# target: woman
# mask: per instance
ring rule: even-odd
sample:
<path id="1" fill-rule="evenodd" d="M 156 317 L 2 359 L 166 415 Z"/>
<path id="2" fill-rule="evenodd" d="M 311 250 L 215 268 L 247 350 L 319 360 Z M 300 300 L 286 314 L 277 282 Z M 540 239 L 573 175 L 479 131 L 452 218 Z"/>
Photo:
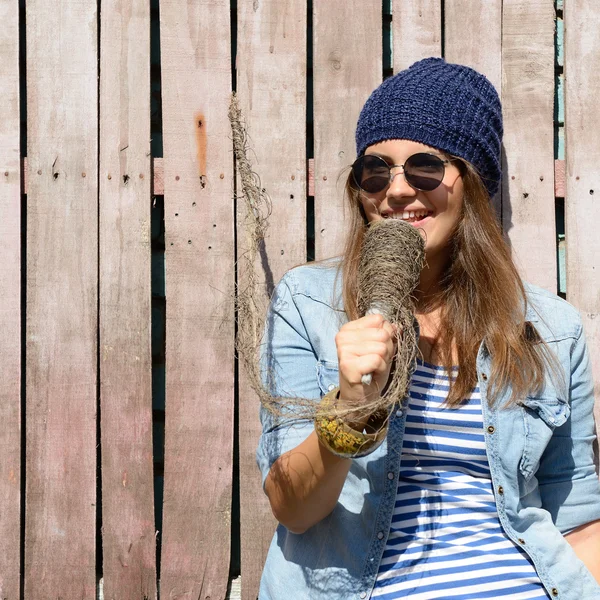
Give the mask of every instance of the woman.
<path id="1" fill-rule="evenodd" d="M 384 82 L 365 103 L 356 130 L 357 156 L 346 186 L 353 221 L 342 260 L 295 268 L 279 283 L 270 310 L 262 362 L 272 394 L 329 401 L 346 410 L 346 430 L 368 439 L 368 419 L 352 412 L 386 387 L 398 339 L 393 327 L 379 315 L 362 316 L 357 313 L 356 290 L 357 266 L 367 224 L 385 218 L 401 218 L 424 231 L 426 264 L 415 293 L 420 355 L 407 398 L 399 398 L 382 434 L 366 456 L 348 457 L 316 432 L 313 422 L 278 419 L 262 411 L 263 430 L 257 455 L 266 493 L 279 525 L 271 546 L 261 584 L 260 599 L 439 598 L 557 598 L 572 600 L 600 598 L 600 487 L 593 463 L 593 389 L 589 359 L 579 317 L 574 308 L 552 294 L 521 282 L 489 202 L 501 182 L 501 108 L 497 92 L 485 77 L 469 68 L 432 58 L 418 62 Z M 360 381 L 367 373 L 374 373 L 370 386 Z"/>

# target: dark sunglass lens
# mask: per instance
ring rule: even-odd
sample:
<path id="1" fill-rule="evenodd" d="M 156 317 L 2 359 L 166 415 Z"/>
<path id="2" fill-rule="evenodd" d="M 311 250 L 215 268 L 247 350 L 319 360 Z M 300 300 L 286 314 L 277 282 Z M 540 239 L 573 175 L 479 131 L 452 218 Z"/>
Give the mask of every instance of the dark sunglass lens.
<path id="1" fill-rule="evenodd" d="M 375 193 L 380 192 L 386 188 L 389 183 L 390 177 L 390 171 L 388 165 L 382 158 L 372 155 L 365 155 L 357 159 L 354 164 L 352 169 L 354 181 L 359 188 L 369 193 Z"/>
<path id="2" fill-rule="evenodd" d="M 418 189 L 425 191 L 431 191 L 437 188 L 443 180 L 444 174 L 444 162 L 437 156 L 425 153 L 419 153 L 409 157 L 404 166 L 405 178 L 410 185 Z"/>

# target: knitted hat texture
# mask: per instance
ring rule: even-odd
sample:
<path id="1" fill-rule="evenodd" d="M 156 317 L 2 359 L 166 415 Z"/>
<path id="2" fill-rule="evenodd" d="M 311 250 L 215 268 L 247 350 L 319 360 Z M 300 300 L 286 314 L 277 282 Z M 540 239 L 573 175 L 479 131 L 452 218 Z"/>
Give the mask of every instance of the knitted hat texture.
<path id="1" fill-rule="evenodd" d="M 425 144 L 470 162 L 477 170 L 491 197 L 497 192 L 501 178 L 501 146 L 503 131 L 501 105 L 497 91 L 487 78 L 471 68 L 461 65 L 449 63 L 440 58 L 428 58 L 417 62 L 408 68 L 385 80 L 369 97 L 360 114 L 356 130 L 357 156 L 362 155 L 368 146 L 390 139 L 405 139 Z"/>

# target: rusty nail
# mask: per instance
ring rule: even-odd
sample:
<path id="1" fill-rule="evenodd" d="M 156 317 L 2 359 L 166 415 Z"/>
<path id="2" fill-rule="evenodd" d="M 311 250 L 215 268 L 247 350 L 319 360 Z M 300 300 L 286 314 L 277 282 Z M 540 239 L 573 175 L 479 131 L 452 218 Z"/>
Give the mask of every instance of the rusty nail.
<path id="1" fill-rule="evenodd" d="M 327 181 L 327 176 L 325 176 L 327 175 L 323 176 L 323 180 L 326 181 Z"/>
<path id="2" fill-rule="evenodd" d="M 107 175 L 108 180 L 111 180 L 112 179 L 112 175 L 110 174 Z"/>
<path id="3" fill-rule="evenodd" d="M 291 180 L 295 180 L 295 175 L 292 175 L 291 178 Z"/>
<path id="4" fill-rule="evenodd" d="M 86 173 L 84 172 L 83 171 L 81 175 L 83 175 L 81 176 L 85 178 L 86 177 Z"/>
<path id="5" fill-rule="evenodd" d="M 41 175 L 42 173 L 41 169 L 40 171 L 39 169 L 37 172 L 38 175 Z"/>
<path id="6" fill-rule="evenodd" d="M 145 178 L 144 177 L 144 176 L 141 172 L 139 175 L 140 180 L 141 179 Z"/>
<path id="7" fill-rule="evenodd" d="M 176 181 L 179 181 L 180 180 L 180 176 L 178 174 L 175 178 Z"/>
<path id="8" fill-rule="evenodd" d="M 224 179 L 224 175 L 222 172 L 220 175 L 220 179 Z"/>
<path id="9" fill-rule="evenodd" d="M 7 178 L 9 176 L 9 172 L 7 171 L 6 170 L 4 174 Z"/>

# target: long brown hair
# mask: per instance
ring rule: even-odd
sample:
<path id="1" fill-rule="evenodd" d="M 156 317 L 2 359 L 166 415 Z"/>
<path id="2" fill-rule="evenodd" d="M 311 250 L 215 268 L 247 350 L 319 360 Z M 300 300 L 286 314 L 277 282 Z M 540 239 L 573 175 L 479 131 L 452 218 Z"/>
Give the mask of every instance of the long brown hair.
<path id="1" fill-rule="evenodd" d="M 482 341 L 491 357 L 491 368 L 488 397 L 493 404 L 502 391 L 510 385 L 512 391 L 507 405 L 528 394 L 542 389 L 547 368 L 554 374 L 555 360 L 550 350 L 541 340 L 532 324 L 526 321 L 527 301 L 523 283 L 513 262 L 485 186 L 473 166 L 458 159 L 452 159 L 458 162 L 463 178 L 464 193 L 461 218 L 451 239 L 451 259 L 442 281 L 442 292 L 438 298 L 441 308 L 439 331 L 444 332 L 435 342 L 435 350 L 445 368 L 449 371 L 454 364 L 453 351 L 458 360 L 458 373 L 456 379 L 450 378 L 450 387 L 447 404 L 453 406 L 460 404 L 470 393 L 477 383 L 476 357 Z M 357 282 L 358 266 L 367 222 L 358 191 L 354 188 L 351 173 L 346 181 L 345 192 L 350 205 L 350 226 L 341 265 L 343 276 L 343 298 L 345 310 L 351 320 L 359 317 L 357 306 Z"/>

